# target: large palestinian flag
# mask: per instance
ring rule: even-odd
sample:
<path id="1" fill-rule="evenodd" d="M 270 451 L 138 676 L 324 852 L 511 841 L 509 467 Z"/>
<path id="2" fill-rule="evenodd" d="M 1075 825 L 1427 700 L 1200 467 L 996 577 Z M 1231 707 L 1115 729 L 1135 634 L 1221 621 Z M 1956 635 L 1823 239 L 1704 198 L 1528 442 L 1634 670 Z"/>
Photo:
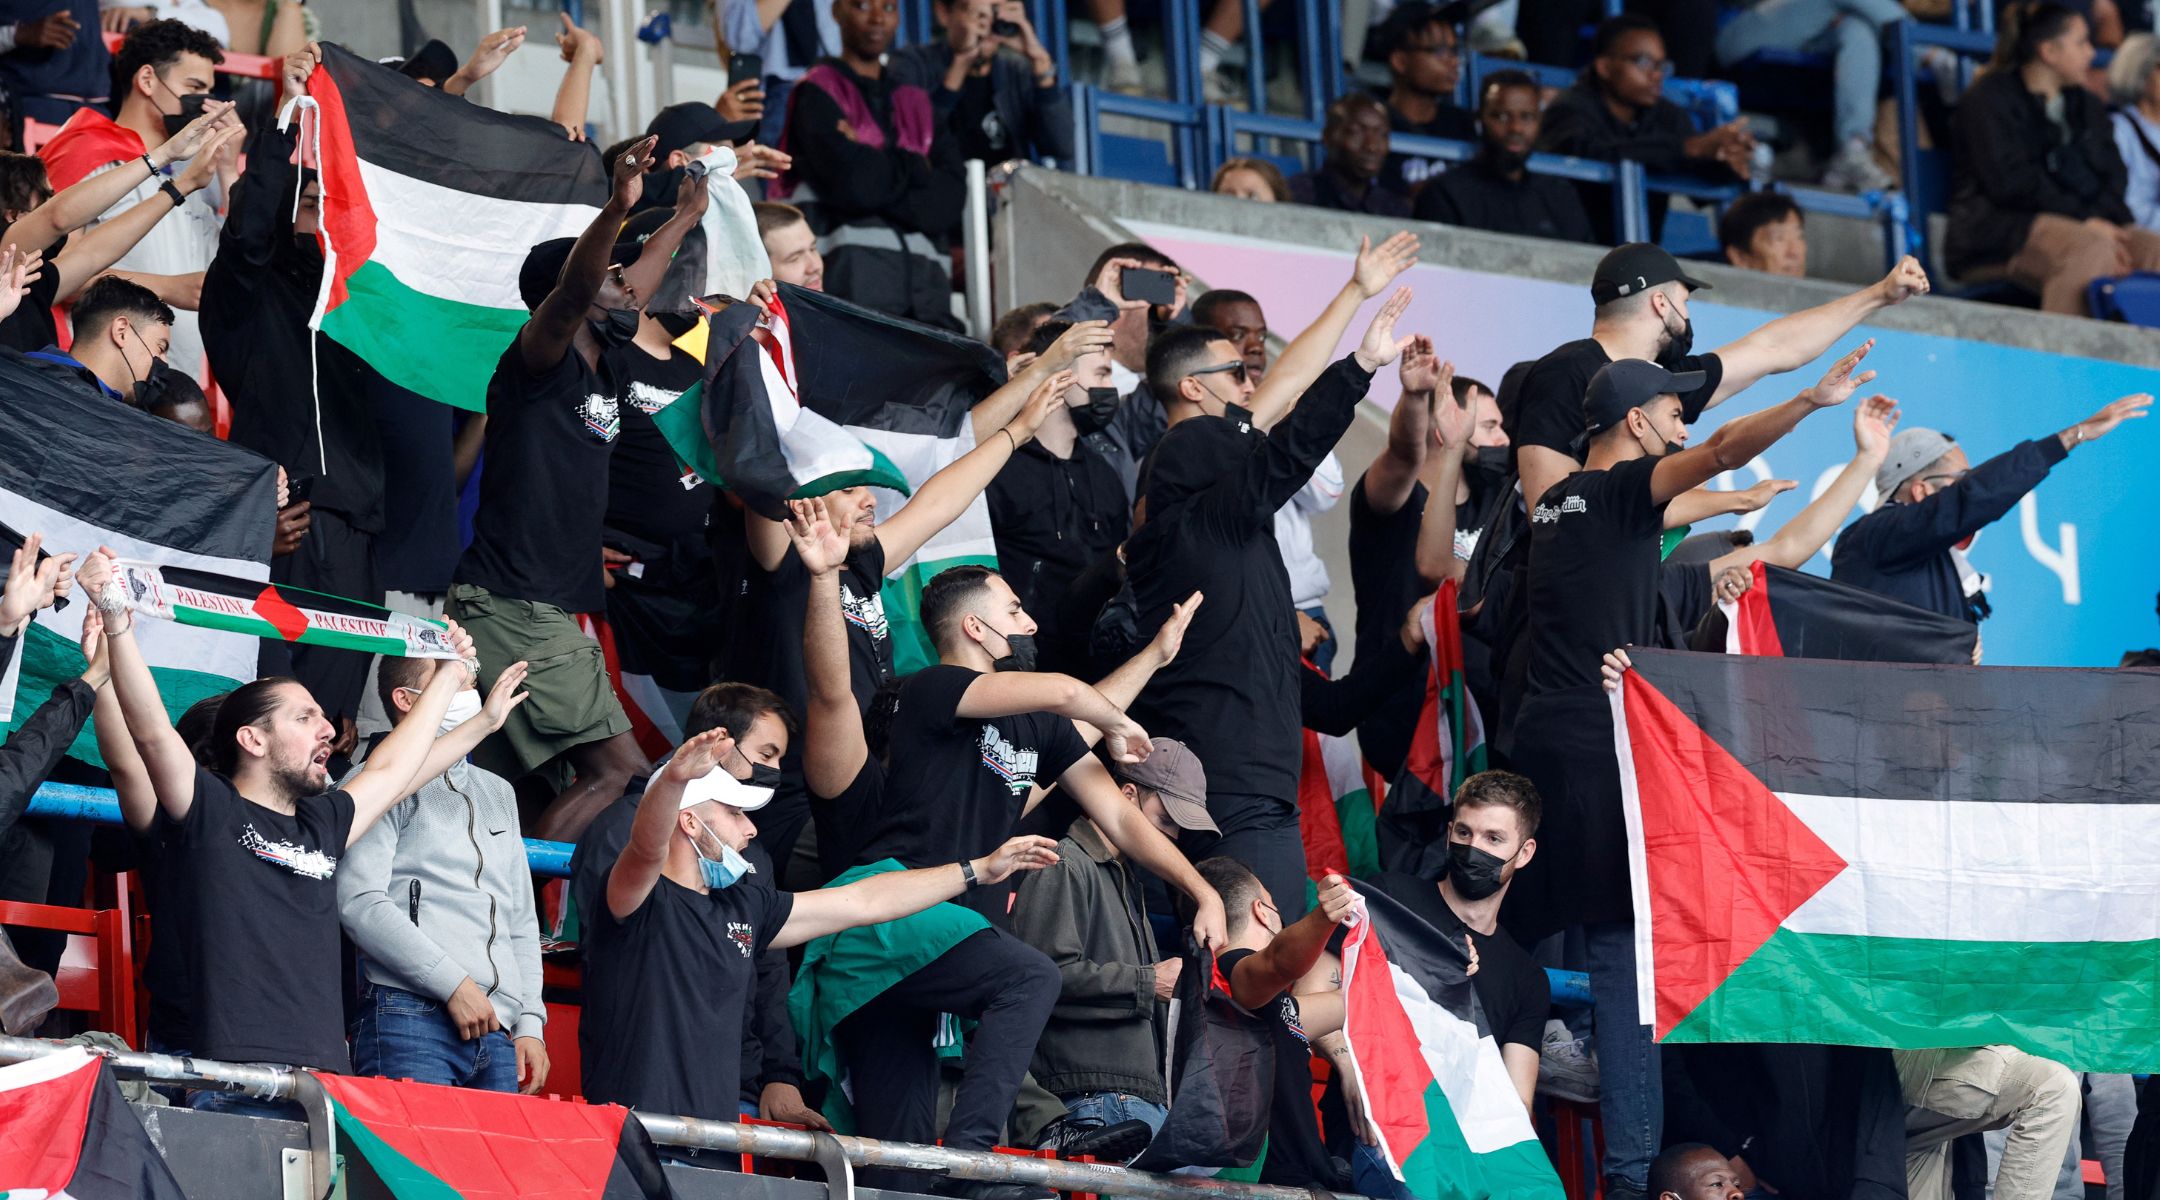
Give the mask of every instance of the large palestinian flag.
<path id="1" fill-rule="evenodd" d="M 1486 769 L 1487 755 L 1482 718 L 1465 678 L 1457 586 L 1453 580 L 1443 583 L 1422 618 L 1430 658 L 1425 691 L 1404 765 L 1389 788 L 1377 821 L 1383 868 L 1427 875 L 1440 862 L 1446 840 L 1443 825 L 1455 789 L 1468 777 Z"/>
<path id="2" fill-rule="evenodd" d="M 2160 679 L 2138 671 L 1950 667 L 1639 651 L 1612 704 L 1634 890 L 1641 1014 L 1660 1038 L 1686 1042 L 1782 1042 L 1920 1048 L 2008 1043 L 2083 1071 L 2142 1072 L 2160 1069 L 2160 728 Z"/>
<path id="3" fill-rule="evenodd" d="M 0 1197 L 50 1198 L 54 1200 L 184 1200 L 183 1192 L 137 1114 L 125 1102 L 106 1062 L 77 1047 L 0 1068 Z"/>
<path id="4" fill-rule="evenodd" d="M 516 282 L 527 249 L 541 242 L 582 234 L 608 198 L 609 185 L 599 156 L 547 119 L 502 113 L 416 83 L 393 70 L 326 43 L 323 61 L 309 81 L 309 96 L 318 107 L 326 289 L 316 323 L 388 379 L 421 395 L 468 410 L 483 410 L 486 385 L 498 359 L 528 316 Z"/>
<path id="5" fill-rule="evenodd" d="M 106 545 L 123 558 L 208 573 L 266 587 L 276 511 L 276 467 L 268 459 L 103 397 L 75 380 L 39 370 L 20 358 L 0 357 L 0 391 L 10 401 L 0 408 L 0 523 L 24 534 L 43 533 L 47 551 L 85 553 Z M 166 622 L 145 622 L 136 635 L 168 710 L 176 718 L 198 699 L 230 690 L 256 676 L 257 640 L 237 633 Z M 79 646 L 82 616 L 91 606 L 81 601 L 39 612 L 22 636 L 18 686 L 10 721 L 25 720 L 57 685 L 85 669 Z M 68 753 L 99 766 L 93 730 L 86 726 Z"/>
<path id="6" fill-rule="evenodd" d="M 1364 900 L 1366 919 L 1352 927 L 1341 948 L 1346 1036 L 1381 1154 L 1412 1194 L 1424 1200 L 1556 1200 L 1564 1193 L 1506 1068 L 1473 990 L 1466 952 L 1379 889 L 1353 883 Z"/>
<path id="7" fill-rule="evenodd" d="M 1887 662 L 1970 664 L 1978 627 L 1863 589 L 1819 576 L 1755 561 L 1752 565 L 1754 584 L 1735 601 L 1719 605 L 1690 636 L 1693 649 L 1742 654 Z"/>
<path id="8" fill-rule="evenodd" d="M 331 1100 L 334 1118 L 352 1169 L 372 1175 L 384 1191 L 400 1200 L 513 1200 L 627 1200 L 673 1196 L 651 1142 L 629 1110 L 616 1105 L 595 1105 L 372 1078 L 316 1074 Z"/>
<path id="9" fill-rule="evenodd" d="M 393 657 L 448 659 L 457 657 L 443 623 L 328 594 L 183 567 L 168 567 L 122 560 L 117 574 L 134 612 L 189 625 L 299 644 L 325 646 Z"/>

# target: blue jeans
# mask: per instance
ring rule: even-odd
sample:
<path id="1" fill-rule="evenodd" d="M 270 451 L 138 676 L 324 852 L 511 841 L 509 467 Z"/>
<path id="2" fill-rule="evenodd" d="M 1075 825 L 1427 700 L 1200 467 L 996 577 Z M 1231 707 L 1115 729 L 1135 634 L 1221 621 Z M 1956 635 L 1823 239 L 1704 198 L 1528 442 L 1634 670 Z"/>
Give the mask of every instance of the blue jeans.
<path id="1" fill-rule="evenodd" d="M 1378 1150 L 1361 1142 L 1355 1148 L 1351 1163 L 1355 1188 L 1358 1195 L 1383 1200 L 1415 1200 L 1413 1193 L 1395 1175 Z"/>
<path id="2" fill-rule="evenodd" d="M 1716 49 L 1719 60 L 1729 67 L 1765 49 L 1784 49 L 1833 55 L 1834 125 L 1839 144 L 1857 136 L 1872 144 L 1877 95 L 1880 87 L 1883 33 L 1887 26 L 1907 18 L 1907 13 L 1896 0 L 1762 0 L 1741 10 L 1717 32 Z"/>
<path id="3" fill-rule="evenodd" d="M 1152 1131 L 1159 1131 L 1167 1116 L 1168 1108 L 1128 1094 L 1109 1092 L 1068 1094 L 1061 1097 L 1071 1117 L 1098 1119 L 1105 1128 L 1129 1120 L 1143 1120 Z"/>
<path id="4" fill-rule="evenodd" d="M 1603 1166 L 1607 1180 L 1645 1193 L 1649 1163 L 1660 1149 L 1663 1109 L 1661 1067 L 1651 1028 L 1638 1019 L 1634 925 L 1630 921 L 1587 923 L 1583 928 L 1586 963 L 1594 1006 L 1595 1035 L 1601 1087 L 1601 1113 L 1606 1149 Z"/>
<path id="5" fill-rule="evenodd" d="M 350 1031 L 355 1073 L 448 1086 L 515 1093 L 519 1085 L 515 1047 L 508 1034 L 498 1029 L 470 1041 L 461 1039 L 443 1003 L 397 988 L 370 983 Z"/>

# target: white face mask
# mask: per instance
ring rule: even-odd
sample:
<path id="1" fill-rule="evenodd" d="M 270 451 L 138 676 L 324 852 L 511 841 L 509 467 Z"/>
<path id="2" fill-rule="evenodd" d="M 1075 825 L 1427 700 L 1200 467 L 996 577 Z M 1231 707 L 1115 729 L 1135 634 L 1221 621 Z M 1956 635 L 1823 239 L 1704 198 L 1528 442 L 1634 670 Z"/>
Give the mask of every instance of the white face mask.
<path id="1" fill-rule="evenodd" d="M 440 733 L 448 733 L 466 721 L 480 714 L 483 709 L 483 703 L 477 689 L 462 689 L 453 696 L 440 726 Z"/>

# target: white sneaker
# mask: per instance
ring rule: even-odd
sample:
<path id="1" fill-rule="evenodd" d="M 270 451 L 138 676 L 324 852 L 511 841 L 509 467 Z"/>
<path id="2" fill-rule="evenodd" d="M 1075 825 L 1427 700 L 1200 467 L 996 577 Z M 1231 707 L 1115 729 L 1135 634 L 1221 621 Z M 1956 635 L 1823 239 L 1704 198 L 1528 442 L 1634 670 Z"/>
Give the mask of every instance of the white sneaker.
<path id="1" fill-rule="evenodd" d="M 1585 1039 L 1576 1036 L 1558 1019 L 1549 1019 L 1546 1025 L 1540 1052 L 1537 1092 L 1581 1103 L 1597 1103 L 1600 1095 L 1598 1064 Z"/>
<path id="2" fill-rule="evenodd" d="M 1203 94 L 1206 104 L 1244 107 L 1250 99 L 1242 82 L 1234 79 L 1225 71 L 1219 68 L 1203 74 Z"/>
<path id="3" fill-rule="evenodd" d="M 1104 90 L 1126 95 L 1138 95 L 1143 93 L 1143 82 L 1140 68 L 1137 61 L 1124 62 L 1112 60 L 1107 62 L 1104 67 L 1101 86 Z"/>
<path id="4" fill-rule="evenodd" d="M 1858 137 L 1847 140 L 1827 166 L 1821 181 L 1824 188 L 1861 193 L 1896 189 L 1897 181 L 1876 162 L 1872 146 Z"/>

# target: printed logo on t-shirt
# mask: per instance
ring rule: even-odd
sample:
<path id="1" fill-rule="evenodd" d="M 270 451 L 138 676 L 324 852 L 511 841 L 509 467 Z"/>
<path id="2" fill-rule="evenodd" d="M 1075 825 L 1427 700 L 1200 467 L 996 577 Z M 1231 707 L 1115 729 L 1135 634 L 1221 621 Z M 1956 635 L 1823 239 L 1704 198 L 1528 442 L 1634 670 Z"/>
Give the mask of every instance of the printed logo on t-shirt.
<path id="1" fill-rule="evenodd" d="M 1580 495 L 1568 495 L 1558 507 L 1540 504 L 1535 507 L 1532 514 L 1533 523 L 1556 523 L 1562 515 L 1587 513 L 1587 503 Z"/>
<path id="2" fill-rule="evenodd" d="M 1039 759 L 1037 750 L 1016 748 L 1006 739 L 995 725 L 985 724 L 982 728 L 980 747 L 982 762 L 1004 782 L 1014 796 L 1024 795 L 1034 785 Z"/>
<path id="3" fill-rule="evenodd" d="M 638 410 L 649 416 L 667 407 L 681 395 L 680 391 L 666 388 L 642 381 L 631 381 L 627 390 L 627 400 Z"/>
<path id="4" fill-rule="evenodd" d="M 1283 1026 L 1302 1042 L 1310 1042 L 1302 1026 L 1301 1014 L 1298 1006 L 1293 997 L 1286 994 L 1278 997 L 1279 1013 Z"/>
<path id="5" fill-rule="evenodd" d="M 754 946 L 754 925 L 746 922 L 728 922 L 727 927 L 728 936 L 736 945 L 741 955 L 746 958 L 751 956 Z"/>
<path id="6" fill-rule="evenodd" d="M 844 618 L 848 624 L 862 630 L 875 641 L 889 640 L 889 628 L 880 590 L 874 591 L 867 597 L 858 596 L 844 580 L 841 585 L 841 596 Z"/>
<path id="7" fill-rule="evenodd" d="M 1469 562 L 1473 557 L 1482 533 L 1482 529 L 1471 529 L 1467 530 L 1458 528 L 1454 533 L 1453 546 L 1453 553 L 1458 560 Z"/>
<path id="8" fill-rule="evenodd" d="M 590 393 L 578 406 L 578 415 L 588 432 L 599 441 L 612 442 L 617 437 L 620 427 L 619 404 L 613 395 L 601 393 Z"/>
<path id="9" fill-rule="evenodd" d="M 272 842 L 262 837 L 251 822 L 243 826 L 239 840 L 242 846 L 262 860 L 284 868 L 304 878 L 320 880 L 329 879 L 335 872 L 337 859 L 324 852 L 283 841 Z"/>

